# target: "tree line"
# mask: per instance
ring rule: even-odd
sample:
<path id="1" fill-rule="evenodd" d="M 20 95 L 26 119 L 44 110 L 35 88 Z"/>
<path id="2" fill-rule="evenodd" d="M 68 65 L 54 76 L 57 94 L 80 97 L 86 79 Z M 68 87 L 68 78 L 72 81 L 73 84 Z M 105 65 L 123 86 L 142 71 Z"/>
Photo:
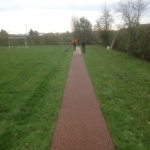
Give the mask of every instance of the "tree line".
<path id="1" fill-rule="evenodd" d="M 29 36 L 27 36 L 28 43 L 31 44 L 71 44 L 71 41 L 73 37 L 77 39 L 79 45 L 83 39 L 86 41 L 86 44 L 90 44 L 97 43 L 103 44 L 104 46 L 108 46 L 110 45 L 112 40 L 113 40 L 113 36 L 117 34 L 117 37 L 113 48 L 118 49 L 116 50 L 122 51 L 134 56 L 147 59 L 150 59 L 150 24 L 144 25 L 140 25 L 140 20 L 142 17 L 147 11 L 147 6 L 148 6 L 150 2 L 149 2 L 142 0 L 120 0 L 116 6 L 114 6 L 114 11 L 120 15 L 120 19 L 123 23 L 118 25 L 118 29 L 115 31 L 112 30 L 112 25 L 115 21 L 111 11 L 110 10 L 105 1 L 103 6 L 101 6 L 101 14 L 97 20 L 96 19 L 96 23 L 93 29 L 91 23 L 88 19 L 84 17 L 78 18 L 77 16 L 73 16 L 71 22 L 71 24 L 72 32 L 60 33 L 62 34 L 55 33 L 51 33 L 39 35 L 38 31 L 34 31 L 30 28 Z M 8 34 L 4 31 L 6 30 L 1 30 L 0 44 L 2 45 L 6 45 L 8 44 L 6 36 L 8 36 Z"/>
<path id="2" fill-rule="evenodd" d="M 41 45 L 39 44 L 45 45 L 43 44 L 47 45 L 64 44 L 72 44 L 72 39 L 74 36 L 74 34 L 78 35 L 76 37 L 78 41 L 78 44 L 81 44 L 81 39 L 82 41 L 84 37 L 89 37 L 87 38 L 85 38 L 87 42 L 87 44 L 97 43 L 99 38 L 96 34 L 98 33 L 94 31 L 92 31 L 90 21 L 89 23 L 87 19 L 85 19 L 90 25 L 90 28 L 88 28 L 88 27 L 84 29 L 84 25 L 83 27 L 80 23 L 81 27 L 82 28 L 78 28 L 78 32 L 77 33 L 73 32 L 67 32 L 69 31 L 62 33 L 40 33 L 37 31 L 35 31 L 31 29 L 30 28 L 29 35 L 9 35 L 6 31 L 4 32 L 8 34 L 1 34 L 0 39 L 0 45 L 4 45 L 7 46 L 8 44 L 8 37 L 14 37 L 25 36 L 29 45 Z M 82 31 L 80 34 L 80 29 L 83 30 L 83 34 L 84 36 L 82 36 Z M 84 18 L 83 20 L 81 19 L 81 22 L 83 21 L 84 22 Z"/>
<path id="3" fill-rule="evenodd" d="M 102 12 L 100 16 L 96 22 L 95 28 L 99 33 L 100 41 L 104 46 L 108 46 L 112 44 L 111 43 L 115 35 L 116 35 L 116 40 L 113 48 L 117 49 L 119 51 L 125 52 L 129 54 L 130 55 L 144 59 L 150 60 L 150 24 L 146 24 L 144 25 L 140 24 L 140 20 L 143 16 L 148 10 L 147 7 L 150 3 L 150 2 L 142 0 L 120 0 L 116 6 L 114 7 L 115 11 L 116 14 L 117 12 L 120 16 L 120 19 L 123 23 L 119 25 L 117 30 L 115 31 L 112 30 L 112 24 L 114 21 L 112 14 L 104 1 L 104 3 L 103 9 L 102 7 Z"/>

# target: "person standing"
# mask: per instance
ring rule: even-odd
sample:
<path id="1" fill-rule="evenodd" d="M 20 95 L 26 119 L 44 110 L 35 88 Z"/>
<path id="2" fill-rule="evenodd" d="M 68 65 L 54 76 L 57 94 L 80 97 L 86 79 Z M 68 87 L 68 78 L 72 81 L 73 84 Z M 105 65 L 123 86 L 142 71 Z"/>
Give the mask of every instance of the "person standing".
<path id="1" fill-rule="evenodd" d="M 73 46 L 74 50 L 75 52 L 76 50 L 76 48 L 77 40 L 74 38 L 72 41 Z"/>
<path id="2" fill-rule="evenodd" d="M 84 39 L 82 42 L 82 53 L 85 53 L 85 47 L 86 43 Z"/>

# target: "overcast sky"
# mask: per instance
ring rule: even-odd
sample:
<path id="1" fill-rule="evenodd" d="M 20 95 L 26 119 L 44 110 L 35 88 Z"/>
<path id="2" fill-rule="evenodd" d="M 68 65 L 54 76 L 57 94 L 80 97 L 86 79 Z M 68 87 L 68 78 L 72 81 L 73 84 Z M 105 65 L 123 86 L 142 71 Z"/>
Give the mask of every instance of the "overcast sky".
<path id="1" fill-rule="evenodd" d="M 104 0 L 0 0 L 0 30 L 3 29 L 12 34 L 13 33 L 17 33 L 15 34 L 22 33 L 26 33 L 26 23 L 28 33 L 30 29 L 37 30 L 37 31 L 46 33 L 51 32 L 62 32 L 71 31 L 71 19 L 73 15 L 77 16 L 79 18 L 83 16 L 85 17 L 94 25 L 99 16 L 101 11 L 100 7 L 104 4 Z M 105 0 L 108 7 L 110 7 L 110 11 L 112 5 L 116 5 L 119 0 Z M 147 13 L 141 21 L 141 23 L 150 23 L 150 13 Z"/>

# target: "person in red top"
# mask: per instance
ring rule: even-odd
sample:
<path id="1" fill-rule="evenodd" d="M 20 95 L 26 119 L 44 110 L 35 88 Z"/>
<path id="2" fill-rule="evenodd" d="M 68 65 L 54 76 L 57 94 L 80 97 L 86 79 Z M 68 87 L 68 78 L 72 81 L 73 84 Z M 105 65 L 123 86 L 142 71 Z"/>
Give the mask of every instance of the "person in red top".
<path id="1" fill-rule="evenodd" d="M 74 46 L 74 51 L 76 51 L 76 47 L 77 41 L 75 38 L 72 40 L 73 48 Z"/>

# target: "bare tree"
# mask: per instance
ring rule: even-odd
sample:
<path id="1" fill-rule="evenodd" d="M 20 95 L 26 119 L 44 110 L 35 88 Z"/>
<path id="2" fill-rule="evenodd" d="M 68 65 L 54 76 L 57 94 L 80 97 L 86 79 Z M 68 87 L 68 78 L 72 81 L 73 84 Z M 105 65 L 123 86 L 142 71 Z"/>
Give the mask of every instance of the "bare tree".
<path id="1" fill-rule="evenodd" d="M 98 33 L 99 31 L 99 36 L 103 43 L 105 45 L 109 44 L 109 35 L 108 37 L 109 33 L 109 30 L 111 30 L 113 21 L 113 18 L 109 8 L 107 6 L 105 0 L 104 0 L 104 4 L 101 8 L 101 13 L 98 19 L 97 21 L 96 19 L 96 25 L 94 27 L 97 31 Z"/>
<path id="2" fill-rule="evenodd" d="M 100 31 L 102 29 L 100 25 L 100 21 L 98 20 L 96 20 L 96 24 L 94 26 L 94 31 Z"/>
<path id="3" fill-rule="evenodd" d="M 106 31 L 110 30 L 113 22 L 113 18 L 111 14 L 109 9 L 108 9 L 105 0 L 104 2 L 104 6 L 102 8 L 102 13 L 99 18 L 98 21 L 100 24 L 100 28 L 101 26 L 102 30 L 106 30 Z"/>
<path id="4" fill-rule="evenodd" d="M 76 29 L 76 27 L 78 23 L 78 17 L 74 15 L 73 14 L 71 21 L 71 28 L 73 33 Z"/>
<path id="5" fill-rule="evenodd" d="M 74 38 L 78 38 L 76 37 L 78 36 L 76 30 L 77 32 L 78 23 L 79 25 L 79 20 L 77 16 L 73 15 L 71 20 L 71 24 L 72 34 Z"/>
<path id="6" fill-rule="evenodd" d="M 142 0 L 120 0 L 116 9 L 121 15 L 121 17 L 124 23 L 124 25 L 127 29 L 129 34 L 129 49 L 128 47 L 129 53 L 130 55 L 134 55 L 134 52 L 133 43 L 135 43 L 138 39 L 139 41 L 138 36 L 138 29 L 139 31 L 138 26 L 139 26 L 141 17 L 147 12 L 147 7 L 150 2 Z"/>
<path id="7" fill-rule="evenodd" d="M 150 2 L 147 2 L 143 0 L 120 0 L 118 4 L 118 7 L 116 8 L 118 13 L 119 12 L 121 13 L 121 17 L 124 22 L 125 26 L 128 28 L 130 28 L 138 25 L 142 16 L 146 13 L 147 9 L 146 6 L 147 8 L 147 6 Z"/>

